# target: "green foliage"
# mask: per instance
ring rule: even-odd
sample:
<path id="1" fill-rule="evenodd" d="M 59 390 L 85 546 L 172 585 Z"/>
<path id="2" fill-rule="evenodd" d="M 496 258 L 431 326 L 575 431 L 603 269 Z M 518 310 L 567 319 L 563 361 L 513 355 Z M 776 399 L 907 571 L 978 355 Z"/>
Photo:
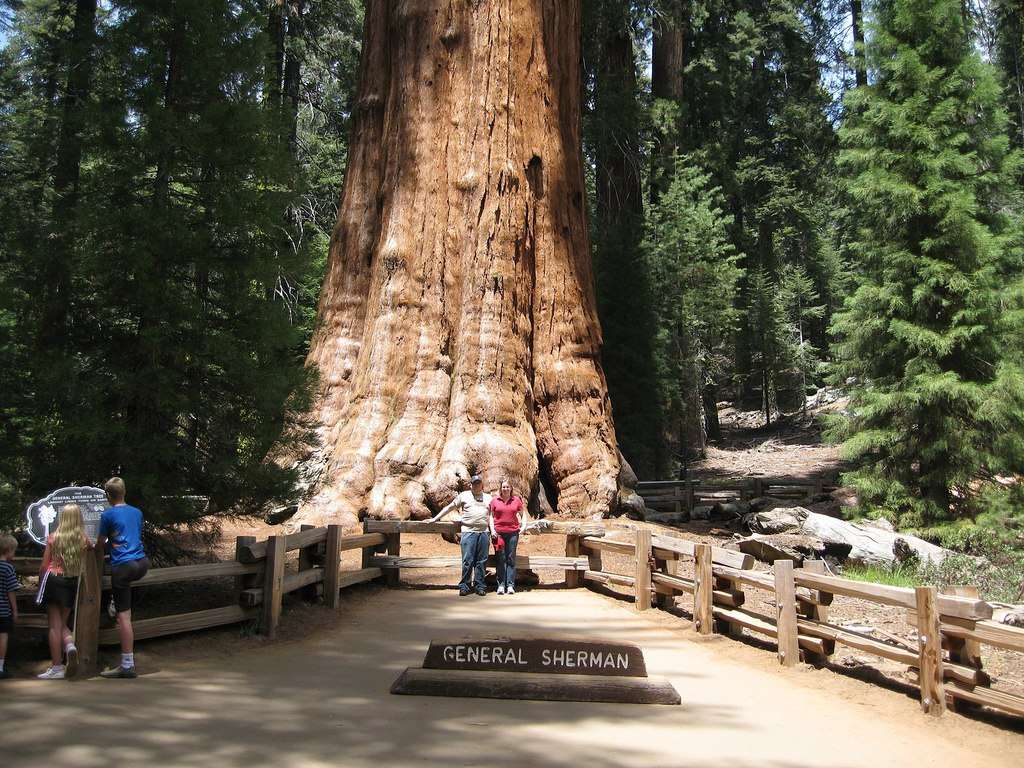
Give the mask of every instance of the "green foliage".
<path id="1" fill-rule="evenodd" d="M 846 477 L 864 501 L 898 512 L 902 527 L 928 525 L 952 514 L 970 512 L 979 490 L 998 471 L 1019 471 L 1020 435 L 1000 431 L 1021 424 L 1018 301 L 1019 260 L 1010 246 L 1015 224 L 1007 213 L 1016 158 L 1009 150 L 1000 90 L 990 66 L 979 59 L 957 0 L 899 0 L 879 5 L 867 57 L 875 75 L 873 84 L 851 94 L 841 157 L 855 230 L 849 248 L 856 261 L 857 287 L 832 325 L 838 339 L 836 381 L 854 380 L 849 416 L 833 426 L 833 434 L 843 439 L 843 456 L 858 467 Z"/>
<path id="2" fill-rule="evenodd" d="M 774 401 L 774 379 L 785 357 L 780 351 L 792 345 L 782 339 L 783 308 L 802 336 L 800 370 L 810 372 L 828 349 L 826 329 L 838 286 L 837 277 L 841 267 L 833 244 L 835 135 L 828 116 L 832 109 L 831 97 L 823 86 L 818 54 L 824 27 L 821 4 L 779 0 L 768 3 L 751 3 L 740 0 L 707 0 L 692 4 L 686 34 L 684 97 L 680 106 L 681 148 L 711 173 L 714 184 L 722 189 L 726 209 L 732 216 L 730 239 L 745 272 L 736 298 L 741 320 L 734 338 L 733 371 L 741 396 L 760 391 L 761 406 Z M 764 292 L 770 285 L 793 296 L 789 281 L 799 275 L 813 281 L 814 305 L 824 309 L 810 315 L 792 307 L 769 306 Z"/>
<path id="3" fill-rule="evenodd" d="M 709 187 L 710 176 L 692 164 L 690 158 L 676 157 L 673 163 L 674 173 L 666 189 L 648 211 L 644 248 L 654 282 L 658 287 L 656 306 L 658 321 L 658 381 L 668 428 L 685 418 L 687 393 L 702 390 L 705 376 L 720 377 L 727 352 L 725 346 L 733 331 L 737 314 L 734 308 L 735 289 L 742 270 L 736 265 L 740 258 L 727 238 L 730 219 L 722 210 L 719 190 Z"/>
<path id="4" fill-rule="evenodd" d="M 65 2 L 31 0 L 15 12 L 13 33 L 2 51 L 0 102 L 0 216 L 8 224 L 0 229 L 0 384 L 5 392 L 0 440 L 0 503 L 12 515 L 30 499 L 67 482 L 99 482 L 114 472 L 125 475 L 131 496 L 155 523 L 167 523 L 195 513 L 187 494 L 208 498 L 211 511 L 247 508 L 290 495 L 293 476 L 266 459 L 268 449 L 285 435 L 300 436 L 291 416 L 303 409 L 309 389 L 303 360 L 337 192 L 339 167 L 326 159 L 343 148 L 347 80 L 339 76 L 319 89 L 318 112 L 304 114 L 297 158 L 279 138 L 278 116 L 264 106 L 263 73 L 267 50 L 265 3 L 129 0 L 99 7 L 84 61 L 65 59 L 75 26 Z M 308 49 L 297 38 L 292 45 L 310 61 L 310 82 L 343 59 L 348 70 L 356 43 L 340 44 L 358 21 L 357 7 L 341 2 L 311 10 L 308 31 L 329 27 Z M 54 157 L 74 160 L 73 197 L 55 188 Z M 71 67 L 87 67 L 86 90 L 79 99 L 69 89 Z M 314 44 L 338 42 L 338 53 L 328 55 Z"/>
<path id="5" fill-rule="evenodd" d="M 922 578 L 916 567 L 904 564 L 899 564 L 893 567 L 888 567 L 877 565 L 857 565 L 851 564 L 844 567 L 841 575 L 845 578 L 863 582 L 884 584 L 902 587 L 913 587 L 923 583 Z"/>

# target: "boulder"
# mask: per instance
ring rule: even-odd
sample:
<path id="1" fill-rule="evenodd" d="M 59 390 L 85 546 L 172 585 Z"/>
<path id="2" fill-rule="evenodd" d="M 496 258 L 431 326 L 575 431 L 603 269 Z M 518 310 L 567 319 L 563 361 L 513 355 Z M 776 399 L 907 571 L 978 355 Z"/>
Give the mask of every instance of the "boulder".
<path id="1" fill-rule="evenodd" d="M 616 515 L 622 515 L 629 519 L 638 520 L 645 520 L 648 514 L 648 511 L 641 496 L 631 489 L 623 489 L 619 491 Z"/>
<path id="2" fill-rule="evenodd" d="M 805 559 L 820 559 L 825 555 L 826 546 L 824 542 L 814 537 L 796 534 L 782 534 L 766 535 L 756 534 L 729 544 L 729 548 L 735 548 L 744 553 L 748 554 L 765 563 L 772 563 L 776 560 L 790 559 L 800 567 Z"/>
<path id="3" fill-rule="evenodd" d="M 810 513 L 801 526 L 800 531 L 820 538 L 828 544 L 849 544 L 851 549 L 848 559 L 856 563 L 887 565 L 897 562 L 897 550 L 906 558 L 914 557 L 920 562 L 940 563 L 950 551 L 914 536 L 892 532 L 872 525 L 850 522 L 818 514 Z"/>
<path id="4" fill-rule="evenodd" d="M 713 505 L 711 509 L 711 519 L 726 521 L 740 518 L 748 511 L 748 506 L 742 502 L 731 501 L 727 502 L 719 502 Z"/>
<path id="5" fill-rule="evenodd" d="M 752 533 L 762 534 L 799 533 L 805 520 L 812 514 L 809 510 L 798 506 L 773 506 L 744 516 L 744 524 Z"/>
<path id="6" fill-rule="evenodd" d="M 1016 627 L 1024 627 L 1024 610 L 1021 611 L 1009 612 L 1002 616 L 1001 621 L 1003 624 Z"/>
<path id="7" fill-rule="evenodd" d="M 706 521 L 711 519 L 713 507 L 712 505 L 696 505 L 690 513 L 690 519 L 696 521 Z"/>
<path id="8" fill-rule="evenodd" d="M 846 558 L 855 563 L 887 565 L 913 560 L 938 564 L 951 552 L 917 537 L 888 530 L 876 521 L 854 523 L 813 512 L 803 507 L 795 506 L 775 507 L 747 515 L 742 522 L 753 534 L 802 534 L 820 539 L 828 546 L 836 549 L 850 547 Z"/>

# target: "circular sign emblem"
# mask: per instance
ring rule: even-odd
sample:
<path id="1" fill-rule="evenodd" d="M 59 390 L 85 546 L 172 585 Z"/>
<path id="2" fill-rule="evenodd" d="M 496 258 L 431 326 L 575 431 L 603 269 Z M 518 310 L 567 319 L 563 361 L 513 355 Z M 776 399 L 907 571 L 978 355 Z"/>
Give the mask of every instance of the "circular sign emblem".
<path id="1" fill-rule="evenodd" d="M 67 504 L 76 504 L 81 508 L 86 535 L 92 540 L 96 541 L 101 514 L 109 505 L 104 491 L 98 488 L 86 486 L 74 486 L 55 490 L 44 498 L 30 505 L 26 511 L 27 530 L 32 539 L 40 545 L 45 545 L 48 536 L 56 530 L 61 508 Z"/>

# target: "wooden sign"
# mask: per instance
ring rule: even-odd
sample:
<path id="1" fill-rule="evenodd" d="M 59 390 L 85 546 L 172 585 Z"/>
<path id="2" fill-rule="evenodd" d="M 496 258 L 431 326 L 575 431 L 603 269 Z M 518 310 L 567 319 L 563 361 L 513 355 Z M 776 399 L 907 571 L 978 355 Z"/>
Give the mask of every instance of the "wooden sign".
<path id="1" fill-rule="evenodd" d="M 109 505 L 104 491 L 98 488 L 86 486 L 74 486 L 57 489 L 42 499 L 30 505 L 26 511 L 27 530 L 31 538 L 41 545 L 45 545 L 47 537 L 56 530 L 59 520 L 60 509 L 67 504 L 77 504 L 82 511 L 85 533 L 94 542 L 98 533 L 99 523 L 102 513 Z"/>
<path id="2" fill-rule="evenodd" d="M 422 667 L 408 667 L 392 685 L 391 694 L 507 699 L 677 705 L 681 703 L 679 694 L 668 680 L 649 678 L 641 648 L 634 644 L 586 639 L 554 638 L 471 637 L 431 642 Z"/>
<path id="3" fill-rule="evenodd" d="M 425 669 L 495 671 L 564 674 L 646 677 L 647 673 L 641 648 L 634 644 L 605 642 L 583 639 L 557 639 L 497 637 L 431 641 L 423 665 Z"/>
<path id="4" fill-rule="evenodd" d="M 405 670 L 392 686 L 391 694 L 502 699 L 672 705 L 681 705 L 680 696 L 668 680 L 657 678 L 572 675 L 454 670 L 438 670 L 410 667 Z"/>

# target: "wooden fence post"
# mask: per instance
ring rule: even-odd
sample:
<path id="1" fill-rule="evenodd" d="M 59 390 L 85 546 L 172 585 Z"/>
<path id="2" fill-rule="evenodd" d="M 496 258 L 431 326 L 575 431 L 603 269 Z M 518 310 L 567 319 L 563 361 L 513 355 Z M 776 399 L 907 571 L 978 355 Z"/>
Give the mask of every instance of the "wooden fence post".
<path id="1" fill-rule="evenodd" d="M 78 670 L 75 677 L 84 678 L 93 675 L 99 667 L 98 648 L 101 608 L 102 579 L 105 553 L 98 548 L 86 554 L 75 615 L 75 641 L 78 652 Z"/>
<path id="2" fill-rule="evenodd" d="M 579 557 L 581 554 L 581 536 L 571 534 L 566 536 L 565 552 L 567 557 Z M 565 571 L 565 583 L 567 588 L 578 588 L 580 585 L 580 571 L 573 569 Z"/>
<path id="3" fill-rule="evenodd" d="M 298 561 L 298 572 L 310 570 L 321 564 L 322 558 L 320 554 L 320 543 L 299 548 Z M 301 592 L 302 598 L 308 602 L 315 602 L 318 598 L 319 590 L 321 585 L 314 583 L 303 588 Z M 308 524 L 304 524 L 299 527 L 301 531 L 311 530 L 316 527 Z"/>
<path id="4" fill-rule="evenodd" d="M 400 539 L 400 533 L 390 533 L 386 535 L 386 543 L 387 553 L 389 556 L 400 557 L 401 542 Z M 396 566 L 383 569 L 387 585 L 390 587 L 398 587 L 400 583 L 400 569 Z"/>
<path id="5" fill-rule="evenodd" d="M 603 570 L 602 550 L 591 547 L 587 547 L 588 566 L 588 570 L 596 572 L 599 572 Z"/>
<path id="6" fill-rule="evenodd" d="M 655 559 L 655 566 L 658 571 L 671 575 L 678 575 L 678 559 L 669 560 Z M 655 606 L 663 610 L 669 610 L 675 607 L 675 595 L 671 594 L 655 593 L 654 598 Z"/>
<path id="7" fill-rule="evenodd" d="M 915 587 L 918 637 L 919 645 L 919 680 L 922 710 L 933 716 L 941 716 L 946 708 L 942 660 L 940 621 L 937 606 L 937 591 L 935 587 L 919 587 Z"/>
<path id="8" fill-rule="evenodd" d="M 238 593 L 250 588 L 258 586 L 259 577 L 255 574 L 248 574 L 235 577 L 235 588 Z M 235 557 L 236 562 L 241 562 L 240 553 L 243 547 L 256 543 L 256 536 L 236 536 Z"/>
<path id="9" fill-rule="evenodd" d="M 820 622 L 828 622 L 829 608 L 833 598 L 833 594 L 819 590 L 809 590 L 814 598 L 814 602 L 803 600 L 798 594 L 798 611 L 803 617 Z M 827 663 L 835 648 L 835 641 L 822 639 L 822 646 L 825 652 L 823 655 L 803 649 L 804 659 L 812 663 Z M 804 571 L 817 574 L 827 575 L 828 571 L 823 560 L 804 560 L 802 567 Z"/>
<path id="10" fill-rule="evenodd" d="M 695 505 L 695 481 L 689 479 L 686 483 L 687 513 L 692 515 Z"/>
<path id="11" fill-rule="evenodd" d="M 636 532 L 636 538 L 634 551 L 635 559 L 635 609 L 639 611 L 648 610 L 651 606 L 651 589 L 652 581 L 651 577 L 650 560 L 652 554 L 651 531 L 646 528 L 638 528 Z"/>
<path id="12" fill-rule="evenodd" d="M 364 569 L 373 567 L 373 560 L 376 550 L 375 546 L 361 548 L 361 568 Z M 368 520 L 363 520 L 363 533 L 364 535 L 369 533 L 368 527 L 369 529 Z"/>
<path id="13" fill-rule="evenodd" d="M 713 575 L 711 546 L 706 544 L 696 544 L 694 549 L 695 565 L 695 585 L 693 619 L 695 627 L 700 634 L 705 635 L 711 634 L 713 629 Z"/>
<path id="14" fill-rule="evenodd" d="M 950 661 L 978 670 L 982 670 L 981 643 L 977 640 L 947 636 L 941 640 L 948 647 Z M 980 594 L 977 586 L 952 586 L 942 591 L 943 593 L 962 597 L 979 598 Z M 953 711 L 964 712 L 976 709 L 976 705 L 963 699 L 951 697 L 948 705 Z M 990 685 L 988 676 L 981 672 L 983 681 L 982 685 Z"/>
<path id="15" fill-rule="evenodd" d="M 777 620 L 776 624 L 778 655 L 780 663 L 784 666 L 793 667 L 799 659 L 799 651 L 796 610 L 796 602 L 793 560 L 774 560 L 774 571 L 777 612 Z"/>
<path id="16" fill-rule="evenodd" d="M 283 593 L 284 568 L 286 551 L 286 536 L 269 536 L 267 543 L 264 582 L 261 629 L 262 633 L 272 639 L 275 635 L 281 613 Z"/>
<path id="17" fill-rule="evenodd" d="M 342 527 L 336 523 L 327 526 L 327 535 L 324 560 L 324 595 L 326 604 L 329 608 L 336 609 L 340 604 L 340 580 L 341 566 L 340 561 L 341 549 Z"/>

